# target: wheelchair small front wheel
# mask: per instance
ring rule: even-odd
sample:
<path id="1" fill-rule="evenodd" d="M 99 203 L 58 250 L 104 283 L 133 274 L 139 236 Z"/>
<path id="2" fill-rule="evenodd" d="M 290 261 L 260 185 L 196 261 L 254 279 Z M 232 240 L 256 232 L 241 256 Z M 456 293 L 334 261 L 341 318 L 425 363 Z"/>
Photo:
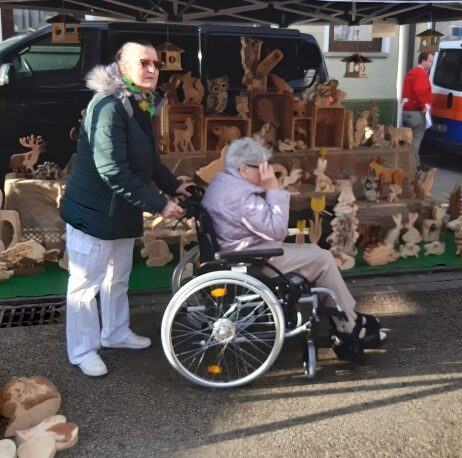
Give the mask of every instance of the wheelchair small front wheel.
<path id="1" fill-rule="evenodd" d="M 304 371 L 306 377 L 311 379 L 315 377 L 316 363 L 317 358 L 316 357 L 316 348 L 314 342 L 310 337 L 305 343 L 304 355 L 304 359 L 303 363 Z"/>
<path id="2" fill-rule="evenodd" d="M 161 332 L 163 349 L 169 362 L 180 374 L 193 383 L 212 388 L 231 388 L 241 386 L 256 379 L 269 369 L 276 359 L 283 345 L 285 328 L 283 314 L 278 301 L 271 290 L 264 283 L 246 274 L 230 271 L 221 271 L 204 274 L 192 280 L 178 290 L 168 305 L 163 318 Z M 190 319 L 189 314 L 193 314 L 195 319 Z"/>

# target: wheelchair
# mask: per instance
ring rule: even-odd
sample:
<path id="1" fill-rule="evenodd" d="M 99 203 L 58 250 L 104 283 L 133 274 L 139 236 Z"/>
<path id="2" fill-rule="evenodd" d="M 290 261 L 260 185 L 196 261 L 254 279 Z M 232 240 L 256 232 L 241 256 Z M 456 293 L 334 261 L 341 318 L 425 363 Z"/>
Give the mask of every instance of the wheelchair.
<path id="1" fill-rule="evenodd" d="M 187 252 L 176 268 L 172 280 L 173 296 L 166 309 L 162 320 L 161 333 L 162 346 L 168 361 L 176 371 L 190 382 L 209 388 L 235 388 L 254 381 L 268 370 L 276 360 L 281 350 L 285 339 L 301 334 L 305 335 L 303 366 L 307 378 L 314 378 L 316 366 L 316 348 L 314 338 L 314 328 L 322 315 L 346 318 L 332 291 L 326 288 L 314 286 L 296 272 L 282 273 L 270 263 L 270 258 L 284 254 L 282 248 L 267 250 L 249 250 L 233 252 L 220 252 L 210 216 L 200 203 L 201 193 L 184 203 L 187 216 L 195 218 L 198 241 L 197 247 Z M 200 258 L 200 265 L 191 280 L 180 286 L 185 266 L 192 262 L 196 263 Z M 325 307 L 326 298 L 330 298 L 335 307 Z"/>

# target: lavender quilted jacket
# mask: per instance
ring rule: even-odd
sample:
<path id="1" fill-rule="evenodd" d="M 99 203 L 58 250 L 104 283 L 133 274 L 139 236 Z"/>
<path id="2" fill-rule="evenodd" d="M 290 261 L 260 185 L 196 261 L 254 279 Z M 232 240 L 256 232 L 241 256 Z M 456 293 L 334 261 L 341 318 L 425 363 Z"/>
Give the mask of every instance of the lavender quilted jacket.
<path id="1" fill-rule="evenodd" d="M 287 191 L 279 189 L 271 189 L 266 191 L 241 177 L 237 170 L 230 169 L 222 173 L 217 174 L 210 184 L 202 201 L 203 206 L 209 213 L 213 221 L 221 250 L 232 251 L 255 248 L 271 248 L 280 247 L 287 234 L 288 228 L 289 206 L 290 195 Z"/>

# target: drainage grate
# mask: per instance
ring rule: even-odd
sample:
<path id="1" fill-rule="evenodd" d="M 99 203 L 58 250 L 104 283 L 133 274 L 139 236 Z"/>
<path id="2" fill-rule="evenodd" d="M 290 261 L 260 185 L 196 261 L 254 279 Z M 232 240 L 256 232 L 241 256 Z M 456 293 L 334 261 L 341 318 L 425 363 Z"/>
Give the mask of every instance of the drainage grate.
<path id="1" fill-rule="evenodd" d="M 0 303 L 0 328 L 4 328 L 24 326 L 29 326 L 51 324 L 55 324 L 63 322 L 65 305 L 65 301 L 63 297 L 41 297 L 39 298 L 27 298 L 11 299 L 6 302 Z"/>

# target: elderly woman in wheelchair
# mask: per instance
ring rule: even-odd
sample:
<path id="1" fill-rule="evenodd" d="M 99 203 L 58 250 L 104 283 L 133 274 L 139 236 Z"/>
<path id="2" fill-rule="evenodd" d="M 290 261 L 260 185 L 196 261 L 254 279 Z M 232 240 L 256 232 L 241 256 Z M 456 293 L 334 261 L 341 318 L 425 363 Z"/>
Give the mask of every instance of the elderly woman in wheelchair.
<path id="1" fill-rule="evenodd" d="M 313 328 L 321 315 L 329 316 L 333 348 L 340 359 L 354 360 L 361 357 L 364 349 L 379 347 L 385 336 L 376 317 L 355 312 L 355 301 L 346 287 L 330 252 L 312 244 L 290 244 L 282 242 L 287 237 L 290 195 L 287 191 L 280 189 L 272 167 L 268 162 L 271 153 L 253 138 L 243 138 L 233 142 L 229 147 L 225 159 L 225 172 L 218 174 L 210 184 L 201 201 L 198 197 L 193 203 L 199 242 L 201 264 L 196 277 L 177 290 L 167 308 L 162 323 L 162 343 L 168 360 L 179 373 L 191 381 L 207 387 L 224 388 L 236 387 L 254 380 L 265 372 L 276 360 L 285 338 L 304 333 L 306 337 L 304 356 L 305 375 L 314 377 L 316 362 L 316 349 L 313 339 Z"/>

